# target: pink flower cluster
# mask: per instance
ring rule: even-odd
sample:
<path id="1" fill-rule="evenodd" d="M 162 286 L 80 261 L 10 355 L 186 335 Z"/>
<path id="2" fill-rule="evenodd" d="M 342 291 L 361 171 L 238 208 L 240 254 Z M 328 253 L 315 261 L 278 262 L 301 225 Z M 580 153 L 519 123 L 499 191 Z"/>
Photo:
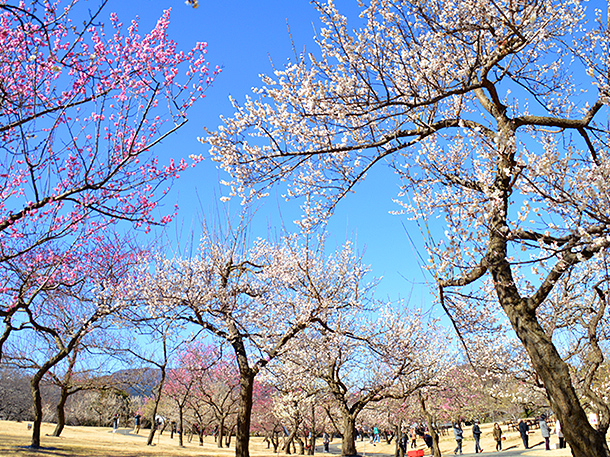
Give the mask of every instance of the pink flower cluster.
<path id="1" fill-rule="evenodd" d="M 3 146 L 0 161 L 0 264 L 30 252 L 42 253 L 40 248 L 53 241 L 53 252 L 44 255 L 63 256 L 86 244 L 112 224 L 123 221 L 148 230 L 151 224 L 168 223 L 175 213 L 158 218 L 152 214 L 166 190 L 188 165 L 184 159 L 159 159 L 150 153 L 154 146 L 185 122 L 187 111 L 212 82 L 220 69 L 210 71 L 205 60 L 206 43 L 198 43 L 188 52 L 179 51 L 167 34 L 170 12 L 166 10 L 151 32 L 140 34 L 137 21 L 124 28 L 115 14 L 110 15 L 110 30 L 99 24 L 104 10 L 97 12 L 84 27 L 76 17 L 75 0 L 65 6 L 58 1 L 4 6 L 0 11 L 0 135 Z"/>

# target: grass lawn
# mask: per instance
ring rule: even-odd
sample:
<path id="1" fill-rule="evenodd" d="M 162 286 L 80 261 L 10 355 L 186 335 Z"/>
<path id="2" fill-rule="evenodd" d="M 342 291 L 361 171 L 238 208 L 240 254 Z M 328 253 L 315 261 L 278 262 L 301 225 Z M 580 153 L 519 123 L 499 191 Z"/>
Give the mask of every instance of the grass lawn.
<path id="1" fill-rule="evenodd" d="M 88 457 L 189 456 L 215 457 L 234 456 L 234 447 L 219 449 L 214 442 L 212 437 L 206 437 L 203 446 L 199 446 L 195 436 L 190 444 L 185 438 L 185 447 L 179 448 L 176 435 L 172 441 L 167 430 L 160 436 L 155 437 L 154 446 L 145 446 L 149 430 L 141 430 L 139 435 L 133 434 L 131 429 L 120 428 L 115 435 L 109 427 L 65 427 L 61 437 L 46 436 L 54 430 L 54 424 L 43 423 L 40 450 L 30 449 L 31 433 L 26 422 L 0 421 L 0 457 L 39 457 L 43 456 Z M 390 445 L 382 443 L 374 446 L 367 441 L 358 442 L 357 446 L 359 454 L 383 457 L 392 457 L 394 453 L 394 441 Z M 254 457 L 272 457 L 275 453 L 267 449 L 261 438 L 253 437 L 250 443 L 250 454 Z M 495 444 L 491 435 L 492 424 L 482 424 L 482 446 L 485 454 L 495 454 Z M 546 452 L 543 446 L 539 446 L 522 454 L 526 456 L 567 457 L 571 455 L 568 449 Z M 517 432 L 504 432 L 508 439 L 502 443 L 504 448 L 522 450 L 522 444 Z M 452 434 L 441 438 L 441 450 L 443 455 L 452 455 L 455 444 Z M 463 444 L 464 453 L 472 454 L 474 450 L 474 442 L 468 426 L 464 430 L 465 438 Z M 340 454 L 340 440 L 336 439 L 331 443 L 331 454 Z M 538 430 L 530 438 L 530 444 L 534 445 L 542 441 Z M 315 454 L 322 454 L 322 443 L 320 438 Z M 418 439 L 418 449 L 424 449 L 423 440 Z M 553 434 L 550 443 L 556 443 L 557 439 Z"/>

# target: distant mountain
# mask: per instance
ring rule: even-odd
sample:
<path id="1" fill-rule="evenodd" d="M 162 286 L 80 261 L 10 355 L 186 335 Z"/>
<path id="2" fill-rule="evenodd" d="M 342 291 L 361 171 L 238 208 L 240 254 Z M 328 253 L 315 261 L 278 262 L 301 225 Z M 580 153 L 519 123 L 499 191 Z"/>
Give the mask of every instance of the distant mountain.
<path id="1" fill-rule="evenodd" d="M 146 368 L 123 369 L 114 373 L 109 376 L 117 383 L 119 388 L 123 390 L 130 396 L 151 396 L 155 387 L 161 381 L 161 373 L 160 369 Z"/>

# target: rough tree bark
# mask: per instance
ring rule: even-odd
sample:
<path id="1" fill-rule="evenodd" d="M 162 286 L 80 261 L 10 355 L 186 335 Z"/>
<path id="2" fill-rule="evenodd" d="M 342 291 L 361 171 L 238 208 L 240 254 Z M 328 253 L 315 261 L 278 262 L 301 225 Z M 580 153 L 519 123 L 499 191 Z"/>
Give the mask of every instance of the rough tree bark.
<path id="1" fill-rule="evenodd" d="M 67 386 L 62 386 L 61 389 L 60 398 L 56 408 L 57 416 L 57 423 L 55 428 L 51 436 L 59 437 L 65 426 L 65 405 L 69 394 Z"/>
<path id="2" fill-rule="evenodd" d="M 524 121 L 508 118 L 502 105 L 496 100 L 494 86 L 485 79 L 484 84 L 492 95 L 490 100 L 481 89 L 475 91 L 481 105 L 498 121 L 497 134 L 500 139 L 495 177 L 491 190 L 496 197 L 496 202 L 489 214 L 489 244 L 481 265 L 459 279 L 440 281 L 440 287 L 458 287 L 473 283 L 487 273 L 491 275 L 499 303 L 528 354 L 537 373 L 544 384 L 553 410 L 562 424 L 566 424 L 563 431 L 573 455 L 579 457 L 610 457 L 610 452 L 605 436 L 606 430 L 599 431 L 590 424 L 572 383 L 569 367 L 563 360 L 551 338 L 544 330 L 536 315 L 537 310 L 549 296 L 558 280 L 575 265 L 590 258 L 607 245 L 589 246 L 579 251 L 566 243 L 555 265 L 539 288 L 529 296 L 523 296 L 517 286 L 510 261 L 509 244 L 510 227 L 508 218 L 510 213 L 510 197 L 513 192 L 516 148 L 506 146 L 515 142 L 516 131 Z M 599 108 L 593 107 L 584 119 L 575 121 L 555 119 L 550 125 L 557 127 L 573 128 L 573 124 L 586 125 Z"/>
<path id="3" fill-rule="evenodd" d="M 237 358 L 240 375 L 239 405 L 238 409 L 236 431 L 236 444 L 235 453 L 236 457 L 249 457 L 249 443 L 250 433 L 251 415 L 253 400 L 253 393 L 254 379 L 257 373 L 256 371 L 251 369 L 248 364 L 245 348 L 241 340 L 236 340 L 233 344 Z"/>
<path id="4" fill-rule="evenodd" d="M 42 398 L 40 388 L 40 383 L 45 374 L 54 366 L 66 357 L 72 349 L 74 345 L 70 345 L 62 350 L 40 367 L 31 379 L 30 384 L 33 401 L 34 411 L 34 420 L 33 422 L 31 448 L 40 448 L 40 435 L 43 416 L 42 405 Z"/>
<path id="5" fill-rule="evenodd" d="M 223 441 L 225 434 L 225 418 L 224 414 L 221 414 L 218 419 L 219 419 L 218 426 L 218 430 L 216 438 L 217 440 L 217 447 L 222 449 L 223 445 Z"/>
<path id="6" fill-rule="evenodd" d="M 344 412 L 343 417 L 344 421 L 344 425 L 342 443 L 342 456 L 358 456 L 355 442 L 355 432 L 356 414 L 345 414 Z"/>
<path id="7" fill-rule="evenodd" d="M 509 232 L 507 217 L 509 209 L 509 200 L 512 189 L 512 177 L 506 171 L 512 168 L 514 157 L 510 155 L 499 160 L 496 179 L 494 185 L 502 199 L 502 205 L 498 205 L 492 215 L 490 227 L 490 241 L 486 261 L 494 282 L 499 302 L 528 353 L 536 371 L 542 380 L 549 397 L 553 410 L 562 424 L 570 424 L 563 432 L 574 456 L 609 457 L 610 453 L 605 435 L 591 426 L 572 384 L 568 366 L 562 359 L 550 337 L 545 333 L 536 316 L 536 311 L 553 287 L 553 281 L 546 289 L 540 288 L 537 293 L 528 298 L 523 298 L 517 288 L 509 260 L 508 246 L 505 234 Z M 556 268 L 556 280 L 572 265 L 577 262 L 576 254 L 567 251 Z M 514 137 L 515 124 L 507 121 L 500 123 L 500 132 L 509 137 Z M 589 253 L 585 252 L 578 255 L 586 257 Z"/>
<path id="8" fill-rule="evenodd" d="M 442 457 L 439 444 L 439 437 L 434 427 L 434 421 L 432 416 L 426 408 L 425 404 L 425 400 L 421 392 L 418 392 L 419 401 L 420 403 L 421 409 L 426 419 L 429 431 L 432 438 L 432 451 L 434 457 Z"/>
<path id="9" fill-rule="evenodd" d="M 179 434 L 178 432 L 179 438 L 179 446 L 182 447 L 184 446 L 183 440 L 184 430 L 184 408 L 182 404 L 180 404 L 179 407 Z"/>

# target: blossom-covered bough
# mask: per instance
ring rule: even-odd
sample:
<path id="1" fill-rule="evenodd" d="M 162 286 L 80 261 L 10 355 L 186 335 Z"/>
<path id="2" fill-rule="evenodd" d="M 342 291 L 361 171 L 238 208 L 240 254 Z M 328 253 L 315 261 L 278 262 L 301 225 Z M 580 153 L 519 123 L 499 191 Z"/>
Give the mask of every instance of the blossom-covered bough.
<path id="1" fill-rule="evenodd" d="M 79 4 L 77 0 L 58 1 L 4 2 L 0 5 L 0 238 L 0 315 L 5 325 L 0 340 L 0 351 L 12 330 L 19 327 L 18 314 L 26 314 L 29 304 L 43 289 L 54 288 L 53 271 L 69 268 L 70 261 L 92 242 L 102 240 L 118 222 L 148 230 L 152 224 L 164 224 L 173 218 L 173 207 L 166 216 L 159 214 L 159 202 L 173 181 L 188 164 L 181 158 L 161 160 L 150 153 L 153 147 L 184 124 L 188 110 L 213 80 L 216 71 L 209 71 L 205 60 L 206 44 L 198 42 L 189 52 L 181 52 L 167 34 L 169 11 L 165 12 L 150 33 L 140 33 L 136 20 L 124 26 L 114 14 L 104 17 L 105 0 L 96 6 Z M 43 258 L 51 265 L 47 273 L 30 269 Z"/>
<path id="2" fill-rule="evenodd" d="M 366 2 L 353 30 L 331 2 L 316 2 L 324 24 L 317 39 L 321 50 L 263 78 L 263 86 L 242 104 L 235 102 L 236 113 L 206 139 L 216 160 L 232 175 L 232 194 L 248 198 L 265 193 L 269 187 L 281 181 L 288 183 L 287 197 L 307 196 L 304 225 L 326 218 L 345 194 L 352 192 L 373 166 L 389 162 L 401 179 L 403 211 L 422 224 L 431 221 L 425 232 L 432 270 L 438 283 L 440 300 L 465 340 L 468 333 L 501 308 L 525 348 L 546 390 L 575 455 L 610 456 L 605 439 L 610 409 L 592 389 L 582 389 L 585 401 L 603 413 L 597 428 L 590 425 L 570 374 L 572 365 L 565 362 L 576 346 L 590 363 L 586 379 L 593 382 L 604 355 L 599 343 L 607 324 L 607 253 L 610 246 L 608 132 L 608 26 L 605 12 L 585 9 L 585 3 L 577 0 L 377 1 Z M 590 278 L 591 288 L 572 295 L 583 277 Z M 573 308 L 593 310 L 575 318 Z M 561 322 L 561 331 L 553 333 L 552 322 Z M 488 290 L 495 291 L 496 300 L 489 300 Z M 556 286 L 567 279 L 566 288 Z"/>

